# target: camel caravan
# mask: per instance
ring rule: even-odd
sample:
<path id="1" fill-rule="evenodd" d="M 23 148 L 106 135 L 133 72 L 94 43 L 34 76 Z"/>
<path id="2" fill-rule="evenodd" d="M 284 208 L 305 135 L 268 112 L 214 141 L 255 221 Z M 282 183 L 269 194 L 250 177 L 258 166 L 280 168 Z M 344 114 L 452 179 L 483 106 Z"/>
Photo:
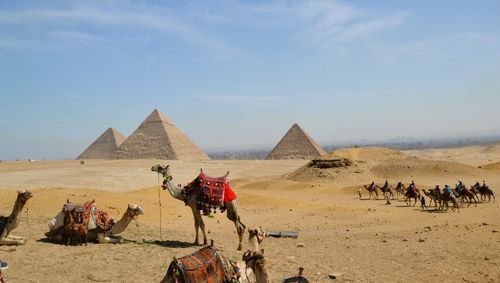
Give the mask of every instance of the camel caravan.
<path id="1" fill-rule="evenodd" d="M 415 206 L 419 200 L 423 209 L 428 207 L 426 203 L 426 196 L 429 200 L 429 207 L 434 202 L 435 210 L 448 210 L 450 201 L 453 205 L 452 210 L 461 208 L 465 206 L 469 207 L 473 202 L 476 207 L 479 202 L 486 202 L 495 201 L 495 197 L 493 192 L 484 180 L 482 184 L 476 181 L 474 185 L 469 188 L 459 180 L 454 189 L 447 185 L 444 186 L 443 191 L 438 184 L 433 188 L 428 190 L 422 189 L 422 194 L 416 186 L 413 180 L 407 188 L 400 180 L 393 188 L 386 180 L 383 186 L 377 186 L 373 180 L 371 184 L 363 186 L 369 195 L 369 199 L 373 198 L 378 199 L 379 193 L 387 200 L 387 204 L 390 204 L 389 199 L 399 199 L 401 195 L 407 206 Z M 362 199 L 361 189 L 358 190 L 359 198 Z M 413 205 L 411 204 L 413 199 Z"/>

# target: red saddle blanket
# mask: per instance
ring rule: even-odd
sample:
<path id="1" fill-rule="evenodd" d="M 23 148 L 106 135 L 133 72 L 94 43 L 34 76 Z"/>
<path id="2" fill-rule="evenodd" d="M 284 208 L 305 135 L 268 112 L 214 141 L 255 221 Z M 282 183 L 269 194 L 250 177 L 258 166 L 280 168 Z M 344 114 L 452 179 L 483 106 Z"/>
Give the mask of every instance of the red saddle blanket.
<path id="1" fill-rule="evenodd" d="M 74 211 L 75 207 L 81 207 L 85 210 L 84 215 L 85 223 L 88 227 L 91 215 L 92 207 L 94 207 L 93 216 L 94 221 L 95 219 L 95 225 L 104 231 L 109 233 L 114 223 L 114 219 L 110 218 L 109 214 L 96 206 L 95 205 L 95 201 L 87 201 L 83 205 L 71 203 L 65 203 L 63 210 L 66 212 Z"/>
<path id="2" fill-rule="evenodd" d="M 174 259 L 169 266 L 167 273 L 174 274 L 176 278 L 181 279 L 180 282 L 192 283 L 203 282 L 211 283 L 220 282 L 232 282 L 232 278 L 237 279 L 239 270 L 235 270 L 236 265 L 221 255 L 217 249 L 213 247 L 207 246 L 192 254 L 179 258 L 174 258 Z"/>
<path id="3" fill-rule="evenodd" d="M 237 197 L 230 187 L 227 176 L 219 177 L 210 177 L 201 172 L 199 176 L 192 182 L 186 186 L 183 192 L 186 196 L 193 194 L 196 194 L 197 202 L 200 209 L 206 209 L 219 207 L 224 208 L 226 203 L 233 201 Z"/>

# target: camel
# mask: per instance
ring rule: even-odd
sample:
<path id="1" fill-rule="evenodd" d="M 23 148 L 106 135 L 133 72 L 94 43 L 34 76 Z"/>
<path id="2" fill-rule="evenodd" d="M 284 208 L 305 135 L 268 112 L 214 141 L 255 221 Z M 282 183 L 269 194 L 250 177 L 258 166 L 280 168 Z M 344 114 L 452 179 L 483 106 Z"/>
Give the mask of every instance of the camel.
<path id="1" fill-rule="evenodd" d="M 240 282 L 241 276 L 238 265 L 237 263 L 232 261 L 221 254 L 220 250 L 214 247 L 213 240 L 210 246 L 205 246 L 195 253 L 179 258 L 174 257 L 174 258 L 170 264 L 165 275 L 161 281 L 161 283 L 178 283 L 201 282 L 210 282 L 225 283 Z"/>
<path id="2" fill-rule="evenodd" d="M 378 199 L 378 193 L 377 189 L 378 185 L 377 187 L 373 181 L 369 186 L 364 185 L 364 187 L 367 191 L 368 189 L 369 194 L 369 198 L 370 200 L 373 194 L 373 192 L 376 196 L 376 199 Z"/>
<path id="3" fill-rule="evenodd" d="M 457 185 L 457 187 L 452 191 L 456 198 L 460 198 L 462 206 L 466 202 L 468 202 L 468 207 L 472 204 L 472 200 L 474 200 L 475 204 L 476 207 L 477 205 L 477 201 L 474 194 L 470 191 L 464 186 L 459 190 Z"/>
<path id="4" fill-rule="evenodd" d="M 264 257 L 264 250 L 262 249 L 259 251 L 251 251 L 249 250 L 243 254 L 242 259 L 245 264 L 245 271 L 248 267 L 254 274 L 256 283 L 267 283 L 271 282 L 271 278 L 269 273 L 267 271 L 266 266 L 266 261 Z"/>
<path id="5" fill-rule="evenodd" d="M 380 187 L 376 185 L 374 186 L 379 189 L 384 194 L 382 195 L 390 194 L 388 195 L 392 198 L 390 199 L 394 199 L 394 194 L 391 187 L 386 180 L 384 186 Z"/>
<path id="6" fill-rule="evenodd" d="M 157 172 L 163 176 L 165 187 L 173 198 L 182 201 L 191 208 L 194 219 L 196 236 L 195 237 L 194 245 L 199 245 L 199 229 L 201 229 L 203 236 L 203 244 L 207 245 L 207 239 L 204 222 L 201 213 L 197 204 L 197 194 L 190 194 L 186 196 L 180 186 L 175 186 L 172 180 L 172 175 L 170 171 L 169 165 L 163 166 L 159 164 L 151 168 L 152 171 Z M 228 203 L 225 203 L 225 207 L 227 211 L 227 218 L 234 223 L 239 239 L 239 244 L 237 250 L 242 250 L 242 243 L 244 234 L 246 227 L 241 221 L 238 212 L 238 205 L 237 198 Z"/>
<path id="7" fill-rule="evenodd" d="M 435 210 L 439 209 L 438 208 L 438 201 L 439 203 L 439 208 L 441 208 L 441 199 L 440 201 L 438 194 L 437 196 L 434 190 L 429 190 L 429 192 L 428 192 L 424 189 L 423 191 L 424 195 L 428 197 L 430 199 L 429 204 L 429 208 L 431 205 L 432 201 L 434 201 L 435 205 Z"/>
<path id="8" fill-rule="evenodd" d="M 23 208 L 28 200 L 33 197 L 32 191 L 21 190 L 17 191 L 17 195 L 18 193 L 12 212 L 8 217 L 4 216 L 0 216 L 0 245 L 23 245 L 26 241 L 26 239 L 22 237 L 10 235 L 13 230 L 18 227 L 20 221 L 21 215 Z"/>
<path id="9" fill-rule="evenodd" d="M 404 196 L 406 191 L 406 187 L 404 185 L 401 181 L 399 181 L 394 190 L 396 191 L 396 197 L 398 200 L 400 195 Z"/>
<path id="10" fill-rule="evenodd" d="M 460 212 L 458 203 L 456 198 L 454 194 L 452 193 L 448 193 L 444 192 L 440 194 L 440 198 L 442 206 L 446 206 L 446 210 L 448 210 L 448 202 L 451 201 L 453 205 L 452 210 L 453 210 L 456 208 L 458 212 Z"/>
<path id="11" fill-rule="evenodd" d="M 109 232 L 103 231 L 98 227 L 88 230 L 87 240 L 92 241 L 96 241 L 102 244 L 110 244 L 123 243 L 123 238 L 119 234 L 126 230 L 131 221 L 137 219 L 138 216 L 144 214 L 144 209 L 135 204 L 129 204 L 121 219 L 114 223 L 113 222 Z M 49 223 L 49 231 L 45 234 L 51 241 L 58 242 L 64 242 L 63 231 L 65 225 L 64 220 L 64 211 L 60 211 Z"/>
<path id="12" fill-rule="evenodd" d="M 475 185 L 471 187 L 471 190 L 475 195 L 480 194 L 481 196 L 481 200 L 482 202 L 486 201 L 486 198 L 488 198 L 488 201 L 491 201 L 492 196 L 494 201 L 496 201 L 493 191 L 486 185 L 484 184 L 481 186 L 477 181 Z"/>
<path id="13" fill-rule="evenodd" d="M 405 197 L 406 195 L 405 202 L 408 205 L 406 206 L 411 206 L 411 201 L 412 197 L 414 199 L 414 203 L 413 206 L 415 206 L 417 202 L 420 198 L 420 194 L 419 190 L 415 187 L 415 188 L 406 192 Z"/>

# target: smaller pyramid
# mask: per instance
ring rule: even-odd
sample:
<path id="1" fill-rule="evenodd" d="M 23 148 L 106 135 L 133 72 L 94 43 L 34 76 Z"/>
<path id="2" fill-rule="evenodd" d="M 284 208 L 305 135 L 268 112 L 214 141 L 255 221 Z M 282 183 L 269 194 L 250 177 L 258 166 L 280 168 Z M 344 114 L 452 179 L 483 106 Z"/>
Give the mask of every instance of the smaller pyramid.
<path id="1" fill-rule="evenodd" d="M 183 133 L 162 113 L 156 108 L 140 125 L 123 143 L 116 151 L 116 157 L 119 159 L 152 159 L 183 160 L 205 160 L 210 158 Z"/>
<path id="2" fill-rule="evenodd" d="M 327 153 L 297 124 L 294 124 L 278 143 L 267 157 L 268 160 L 279 159 L 313 159 L 325 154 Z"/>
<path id="3" fill-rule="evenodd" d="M 115 159 L 116 153 L 117 148 L 122 144 L 125 138 L 122 134 L 115 129 L 109 128 L 100 136 L 82 153 L 76 159 Z"/>

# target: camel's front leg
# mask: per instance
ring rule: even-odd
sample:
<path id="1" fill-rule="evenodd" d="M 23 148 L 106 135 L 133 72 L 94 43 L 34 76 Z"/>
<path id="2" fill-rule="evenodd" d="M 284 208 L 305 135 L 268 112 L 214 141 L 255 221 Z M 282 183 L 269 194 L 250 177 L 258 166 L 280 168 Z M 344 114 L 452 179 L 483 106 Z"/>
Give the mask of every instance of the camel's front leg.
<path id="1" fill-rule="evenodd" d="M 193 214 L 195 229 L 195 240 L 193 244 L 195 245 L 199 245 L 199 232 L 200 222 L 202 222 L 202 217 L 200 211 L 195 207 L 191 207 Z"/>
<path id="2" fill-rule="evenodd" d="M 103 234 L 98 234 L 97 237 L 99 243 L 102 244 L 122 244 L 124 241 L 122 237 L 120 236 L 107 236 Z"/>
<path id="3" fill-rule="evenodd" d="M 25 240 L 19 240 L 8 238 L 4 238 L 0 239 L 0 245 L 23 245 L 25 242 Z"/>

